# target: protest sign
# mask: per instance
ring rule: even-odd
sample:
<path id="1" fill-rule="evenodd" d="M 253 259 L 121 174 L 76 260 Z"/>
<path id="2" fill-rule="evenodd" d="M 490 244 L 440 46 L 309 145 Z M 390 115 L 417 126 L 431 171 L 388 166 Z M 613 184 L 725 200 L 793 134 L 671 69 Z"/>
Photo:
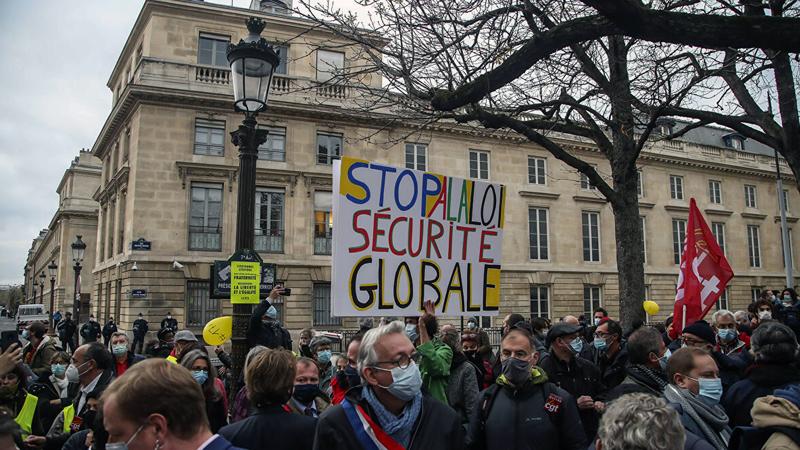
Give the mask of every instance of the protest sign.
<path id="1" fill-rule="evenodd" d="M 437 314 L 455 316 L 496 315 L 499 307 L 502 241 L 504 220 L 505 186 L 401 168 L 345 157 L 333 163 L 333 185 L 332 311 L 334 316 L 417 316 L 423 312 L 423 301 L 430 300 L 435 303 Z"/>

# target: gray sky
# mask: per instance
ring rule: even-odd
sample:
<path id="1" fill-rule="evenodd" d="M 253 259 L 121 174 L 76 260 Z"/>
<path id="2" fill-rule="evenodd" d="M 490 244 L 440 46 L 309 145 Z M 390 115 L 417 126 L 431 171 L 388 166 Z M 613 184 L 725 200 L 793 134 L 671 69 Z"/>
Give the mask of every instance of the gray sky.
<path id="1" fill-rule="evenodd" d="M 0 5 L 0 88 L 0 217 L 0 284 L 21 283 L 26 256 L 32 240 L 40 230 L 47 227 L 57 207 L 58 199 L 55 191 L 65 170 L 81 148 L 91 148 L 110 109 L 111 95 L 106 82 L 144 0 L 85 0 L 66 2 L 54 0 L 1 0 Z M 335 4 L 348 8 L 353 6 L 353 0 L 334 0 Z M 233 0 L 236 6 L 249 6 L 249 0 Z M 230 5 L 230 0 L 215 2 Z"/>

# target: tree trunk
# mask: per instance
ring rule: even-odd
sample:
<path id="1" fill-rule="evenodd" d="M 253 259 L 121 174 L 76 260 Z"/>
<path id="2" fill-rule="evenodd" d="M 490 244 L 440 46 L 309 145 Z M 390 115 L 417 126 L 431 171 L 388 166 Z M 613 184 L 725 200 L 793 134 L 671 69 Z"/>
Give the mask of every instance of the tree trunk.
<path id="1" fill-rule="evenodd" d="M 635 176 L 632 183 L 628 179 L 623 186 L 616 186 L 622 200 L 612 204 L 615 220 L 616 255 L 619 289 L 620 319 L 623 329 L 626 333 L 646 320 L 642 304 L 645 299 L 644 266 L 644 247 L 642 237 L 642 226 L 639 212 L 636 182 Z"/>

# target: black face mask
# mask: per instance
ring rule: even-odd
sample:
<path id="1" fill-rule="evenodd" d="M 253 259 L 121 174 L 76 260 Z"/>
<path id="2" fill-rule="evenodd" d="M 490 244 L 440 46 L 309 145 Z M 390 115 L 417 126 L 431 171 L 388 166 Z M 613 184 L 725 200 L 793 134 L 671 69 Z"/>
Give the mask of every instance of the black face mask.
<path id="1" fill-rule="evenodd" d="M 320 394 L 320 390 L 318 384 L 303 384 L 294 386 L 293 397 L 297 400 L 303 404 L 308 404 L 312 401 Z"/>
<path id="2" fill-rule="evenodd" d="M 477 354 L 477 350 L 465 350 L 464 353 L 467 358 L 471 359 L 475 359 L 475 358 Z"/>
<path id="3" fill-rule="evenodd" d="M 352 388 L 361 384 L 361 378 L 356 368 L 349 365 L 345 367 L 344 374 L 347 380 L 348 387 Z"/>
<path id="4" fill-rule="evenodd" d="M 94 424 L 94 421 L 96 416 L 96 412 L 94 411 L 87 411 L 82 417 L 83 421 L 81 425 L 83 430 L 84 429 L 92 429 Z"/>

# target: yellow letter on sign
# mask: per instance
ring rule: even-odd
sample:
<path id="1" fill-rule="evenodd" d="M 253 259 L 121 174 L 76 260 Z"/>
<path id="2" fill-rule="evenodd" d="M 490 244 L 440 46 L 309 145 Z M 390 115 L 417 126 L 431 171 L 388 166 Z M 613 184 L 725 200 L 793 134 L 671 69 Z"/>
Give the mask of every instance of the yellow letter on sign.
<path id="1" fill-rule="evenodd" d="M 231 261 L 231 304 L 258 304 L 260 300 L 260 280 L 261 272 L 259 262 L 253 262 Z"/>

